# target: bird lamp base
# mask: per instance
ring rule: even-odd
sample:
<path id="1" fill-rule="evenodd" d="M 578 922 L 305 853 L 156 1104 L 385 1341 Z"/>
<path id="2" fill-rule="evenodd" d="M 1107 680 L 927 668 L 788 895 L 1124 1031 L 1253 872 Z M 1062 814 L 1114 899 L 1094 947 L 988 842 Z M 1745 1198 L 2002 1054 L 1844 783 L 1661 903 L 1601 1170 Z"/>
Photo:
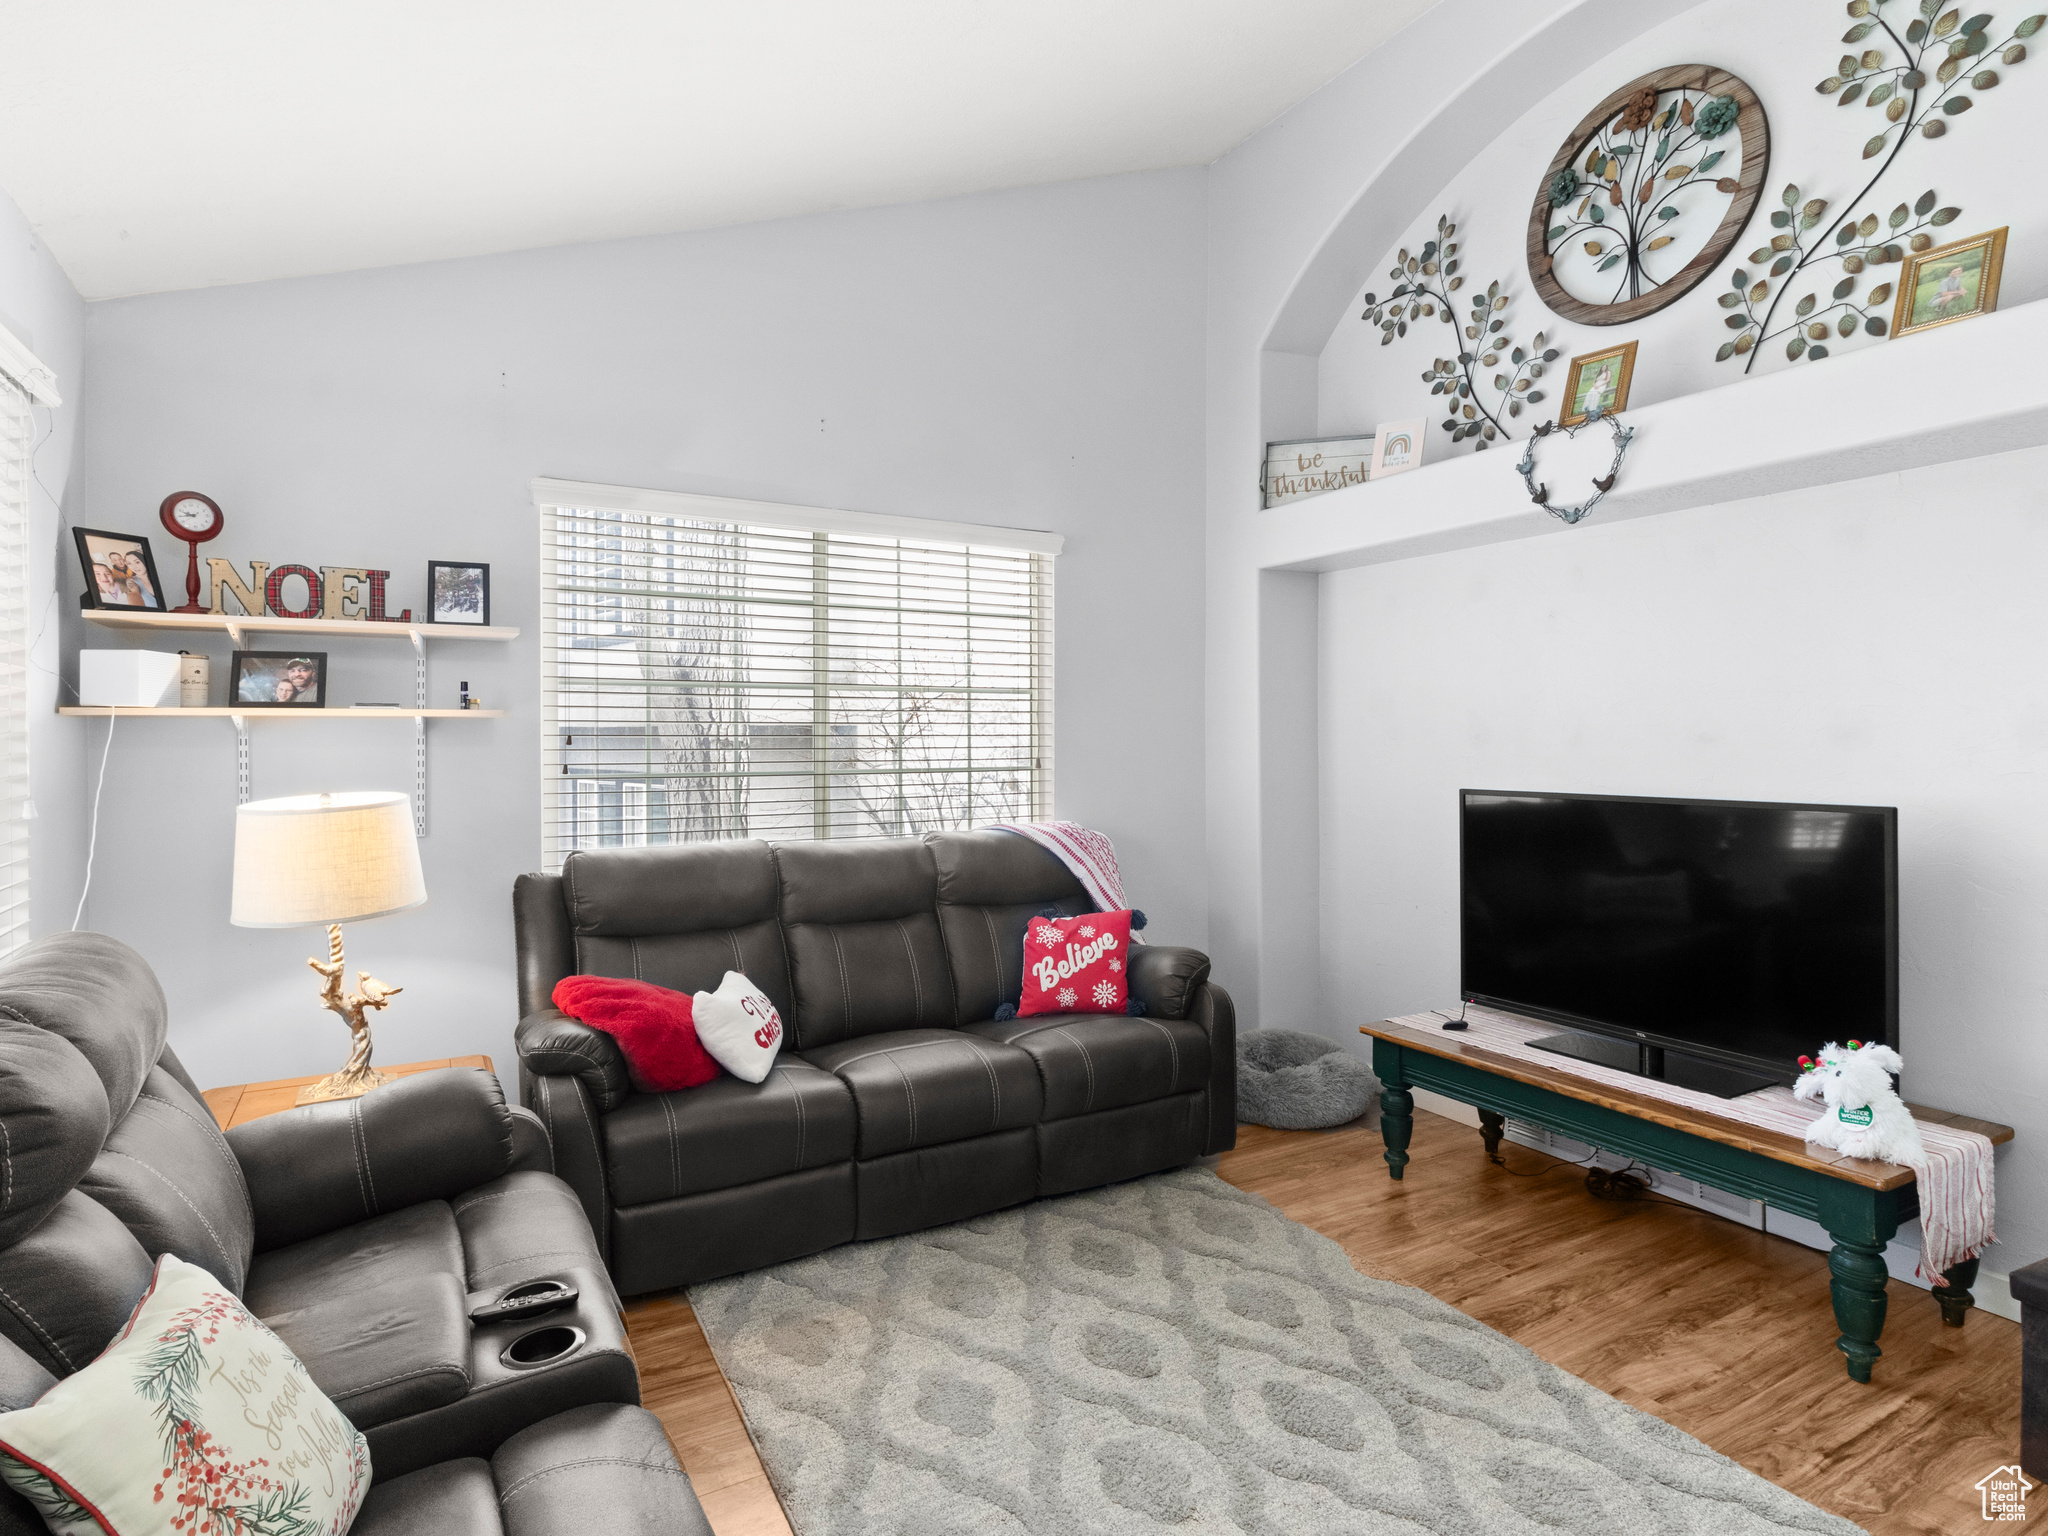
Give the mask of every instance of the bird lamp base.
<path id="1" fill-rule="evenodd" d="M 295 1105 L 301 1106 L 312 1103 L 350 1099 L 358 1097 L 391 1080 L 389 1075 L 373 1069 L 357 1072 L 342 1071 L 331 1075 L 301 1089 L 296 1096 Z"/>

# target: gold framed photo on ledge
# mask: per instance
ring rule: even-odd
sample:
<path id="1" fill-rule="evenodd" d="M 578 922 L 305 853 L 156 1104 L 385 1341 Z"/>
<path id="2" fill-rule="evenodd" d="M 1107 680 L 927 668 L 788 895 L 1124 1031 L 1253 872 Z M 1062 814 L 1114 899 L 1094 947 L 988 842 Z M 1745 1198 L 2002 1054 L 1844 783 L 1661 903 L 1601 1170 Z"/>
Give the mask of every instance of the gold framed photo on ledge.
<path id="1" fill-rule="evenodd" d="M 1896 338 L 1996 310 L 2008 226 L 1907 257 L 1900 279 L 1892 330 Z"/>
<path id="2" fill-rule="evenodd" d="M 1559 425 L 1568 428 L 1583 425 L 1596 412 L 1602 416 L 1616 415 L 1627 408 L 1638 343 L 1632 340 L 1604 350 L 1575 357 L 1570 362 Z"/>

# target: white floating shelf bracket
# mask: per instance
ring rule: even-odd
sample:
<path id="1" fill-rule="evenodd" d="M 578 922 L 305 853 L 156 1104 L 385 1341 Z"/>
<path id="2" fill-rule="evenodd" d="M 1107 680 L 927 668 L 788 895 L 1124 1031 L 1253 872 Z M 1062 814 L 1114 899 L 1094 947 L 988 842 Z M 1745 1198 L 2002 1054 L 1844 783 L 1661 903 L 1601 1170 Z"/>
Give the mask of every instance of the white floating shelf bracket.
<path id="1" fill-rule="evenodd" d="M 251 798 L 249 741 L 246 718 L 238 714 L 230 716 L 236 740 L 237 806 L 248 803 Z"/>
<path id="2" fill-rule="evenodd" d="M 415 720 L 415 786 L 414 803 L 416 836 L 427 836 L 427 770 L 426 719 L 418 716 Z M 416 625 L 408 630 L 415 653 L 415 706 L 421 709 L 427 708 L 427 676 L 425 638 Z"/>

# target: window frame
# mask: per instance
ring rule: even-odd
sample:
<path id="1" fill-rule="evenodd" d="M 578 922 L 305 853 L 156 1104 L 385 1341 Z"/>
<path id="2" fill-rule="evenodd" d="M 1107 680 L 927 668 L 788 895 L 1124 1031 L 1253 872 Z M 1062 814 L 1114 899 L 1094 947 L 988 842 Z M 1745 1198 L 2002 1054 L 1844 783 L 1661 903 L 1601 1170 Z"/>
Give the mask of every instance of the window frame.
<path id="1" fill-rule="evenodd" d="M 558 872 L 567 853 L 582 845 L 580 829 L 587 818 L 603 838 L 604 814 L 583 809 L 582 795 L 605 782 L 567 764 L 559 699 L 574 689 L 556 674 L 558 514 L 611 513 L 721 524 L 814 536 L 824 561 L 830 535 L 841 534 L 963 547 L 1044 558 L 1031 560 L 1030 721 L 1031 780 L 1029 818 L 1039 820 L 1052 814 L 1053 756 L 1053 660 L 1052 561 L 1064 547 L 1063 535 L 1042 531 L 542 478 L 532 481 L 541 556 L 540 584 L 541 806 L 543 869 Z M 623 791 L 618 819 L 622 846 L 645 846 L 651 839 L 650 797 L 643 787 L 635 841 Z M 830 835 L 828 807 L 814 804 L 814 835 Z M 812 672 L 821 679 L 831 654 L 813 652 Z"/>
<path id="2" fill-rule="evenodd" d="M 33 513 L 32 462 L 36 436 L 35 407 L 40 397 L 28 379 L 17 377 L 5 347 L 0 347 L 0 717 L 0 731 L 7 733 L 0 745 L 0 860 L 0 957 L 27 945 L 31 936 L 33 880 L 29 810 L 32 795 L 28 673 L 28 551 Z"/>

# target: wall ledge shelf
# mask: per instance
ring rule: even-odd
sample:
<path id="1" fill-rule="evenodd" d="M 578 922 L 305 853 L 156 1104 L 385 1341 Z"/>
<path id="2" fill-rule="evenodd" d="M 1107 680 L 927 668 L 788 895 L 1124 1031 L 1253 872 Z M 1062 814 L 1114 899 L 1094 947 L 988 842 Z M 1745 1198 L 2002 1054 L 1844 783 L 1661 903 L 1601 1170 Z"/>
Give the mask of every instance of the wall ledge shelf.
<path id="1" fill-rule="evenodd" d="M 249 634 L 282 633 L 345 638 L 401 639 L 409 642 L 414 653 L 414 707 L 285 708 L 243 705 L 171 707 L 59 705 L 58 715 L 88 718 L 205 718 L 229 720 L 236 739 L 237 804 L 251 799 L 248 725 L 253 720 L 410 719 L 414 735 L 414 823 L 419 837 L 427 833 L 427 720 L 503 718 L 505 710 L 428 707 L 426 644 L 429 639 L 512 640 L 521 633 L 517 627 L 456 625 L 410 622 L 281 618 L 269 615 L 158 612 L 82 609 L 82 618 L 103 627 L 133 631 L 225 633 L 240 650 Z"/>
<path id="2" fill-rule="evenodd" d="M 1570 527 L 1531 504 L 1516 467 L 1526 436 L 1479 453 L 1463 453 L 1408 473 L 1250 514 L 1255 566 L 1277 571 L 1328 572 L 1537 536 L 1568 535 L 1615 522 L 1997 454 L 2048 443 L 2048 377 L 2031 360 L 2048 350 L 2048 301 L 2038 301 L 1929 332 L 1876 344 L 1833 358 L 1670 399 L 1623 414 L 1637 432 L 1615 490 L 1584 523 Z M 1554 438 L 1537 473 L 1564 504 L 1590 488 L 1558 478 L 1566 447 Z M 1601 436 L 1597 462 L 1604 464 L 1608 447 Z"/>
<path id="3" fill-rule="evenodd" d="M 288 708 L 215 706 L 191 707 L 97 706 L 58 706 L 59 715 L 95 718 L 118 717 L 171 718 L 227 718 L 237 720 L 390 719 L 501 719 L 507 711 L 495 709 L 380 707 Z"/>
<path id="4" fill-rule="evenodd" d="M 271 615 L 162 613 L 82 608 L 80 617 L 93 624 L 116 629 L 227 633 L 238 642 L 244 633 L 288 633 L 347 638 L 418 640 L 475 640 L 508 641 L 519 637 L 519 627 L 445 624 L 405 621 L 371 621 L 356 619 L 288 618 Z"/>

